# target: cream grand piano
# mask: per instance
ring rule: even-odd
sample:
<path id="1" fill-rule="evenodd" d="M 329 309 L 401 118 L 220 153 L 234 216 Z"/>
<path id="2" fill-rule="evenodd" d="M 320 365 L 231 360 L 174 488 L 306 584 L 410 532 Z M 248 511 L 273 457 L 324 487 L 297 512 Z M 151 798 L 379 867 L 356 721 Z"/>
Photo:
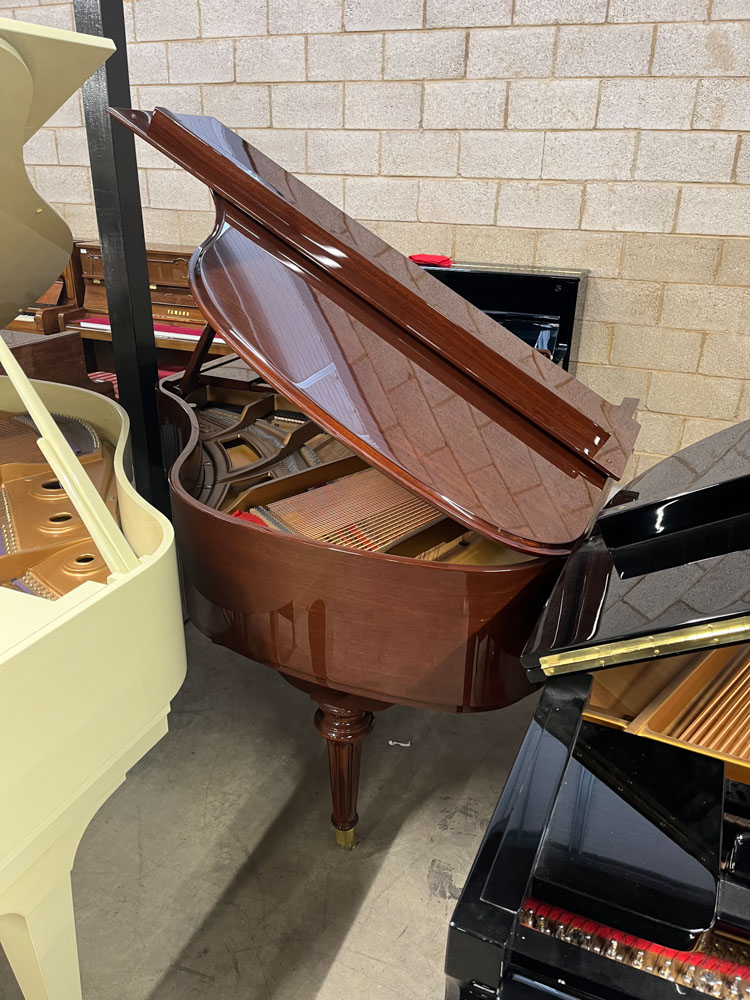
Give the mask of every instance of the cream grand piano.
<path id="1" fill-rule="evenodd" d="M 118 405 L 98 393 L 62 385 L 29 381 L 4 342 L 0 341 L 0 453 L 0 940 L 26 1000 L 77 1000 L 81 997 L 70 876 L 76 850 L 90 819 L 124 779 L 128 770 L 166 733 L 170 702 L 185 677 L 185 653 L 172 527 L 132 487 L 127 476 L 128 417 Z M 50 284 L 67 258 L 71 236 L 64 223 L 31 187 L 21 162 L 21 145 L 111 52 L 111 42 L 0 19 L 0 80 L 6 100 L 0 105 L 0 126 L 11 139 L 0 151 L 0 326 Z"/>

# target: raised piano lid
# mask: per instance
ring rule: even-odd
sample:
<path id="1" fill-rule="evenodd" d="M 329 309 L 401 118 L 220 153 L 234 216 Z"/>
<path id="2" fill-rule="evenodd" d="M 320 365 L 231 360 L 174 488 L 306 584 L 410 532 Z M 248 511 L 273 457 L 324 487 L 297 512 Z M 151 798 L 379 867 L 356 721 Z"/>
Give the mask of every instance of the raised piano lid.
<path id="1" fill-rule="evenodd" d="M 637 434 L 632 400 L 616 406 L 606 402 L 346 215 L 213 118 L 175 114 L 159 108 L 155 111 L 110 110 L 114 117 L 211 187 L 217 205 L 217 226 L 191 261 L 191 286 L 204 316 L 242 358 L 318 423 L 374 465 L 468 527 L 524 551 L 560 556 L 587 530 L 609 476 L 620 478 Z"/>
<path id="2" fill-rule="evenodd" d="M 750 420 L 724 430 L 660 462 L 615 496 L 597 519 L 597 528 L 570 556 L 521 660 L 533 679 L 624 664 L 647 659 L 750 641 Z"/>

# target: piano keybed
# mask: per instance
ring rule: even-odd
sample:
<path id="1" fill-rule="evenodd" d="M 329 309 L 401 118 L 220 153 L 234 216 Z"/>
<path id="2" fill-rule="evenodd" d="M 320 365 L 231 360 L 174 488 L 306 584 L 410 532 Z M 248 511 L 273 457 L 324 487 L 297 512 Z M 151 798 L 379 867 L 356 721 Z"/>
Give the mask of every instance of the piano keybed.
<path id="1" fill-rule="evenodd" d="M 503 565 L 521 563 L 533 558 L 471 532 L 367 463 L 293 407 L 291 403 L 276 393 L 246 391 L 203 385 L 186 398 L 196 413 L 201 436 L 203 477 L 195 492 L 196 498 L 211 507 L 254 525 L 339 547 L 431 561 L 469 565 Z"/>
<path id="2" fill-rule="evenodd" d="M 81 519 L 37 447 L 38 432 L 28 416 L 0 412 L 0 586 L 30 594 L 53 601 L 85 581 L 106 582 L 109 572 Z M 114 514 L 117 506 L 112 447 L 102 442 L 91 426 L 84 421 L 66 417 L 56 417 L 56 421 Z"/>
<path id="3" fill-rule="evenodd" d="M 624 666 L 596 673 L 585 717 L 593 721 L 614 726 L 628 732 L 679 745 L 689 746 L 726 761 L 726 776 L 750 784 L 750 648 L 741 646 L 671 657 L 634 666 Z"/>
<path id="4" fill-rule="evenodd" d="M 750 941 L 742 941 L 720 931 L 712 930 L 702 935 L 695 950 L 690 952 L 680 952 L 628 934 L 570 912 L 533 899 L 526 899 L 520 912 L 520 921 L 523 926 L 543 934 L 552 936 L 574 946 L 674 983 L 723 1000 L 750 1000 Z"/>

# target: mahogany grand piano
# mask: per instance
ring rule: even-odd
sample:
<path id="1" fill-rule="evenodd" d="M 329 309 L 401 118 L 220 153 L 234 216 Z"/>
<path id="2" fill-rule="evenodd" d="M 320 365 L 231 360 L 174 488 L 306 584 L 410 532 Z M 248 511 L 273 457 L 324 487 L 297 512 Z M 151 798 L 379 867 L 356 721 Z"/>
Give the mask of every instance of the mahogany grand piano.
<path id="1" fill-rule="evenodd" d="M 613 406 L 547 360 L 215 120 L 157 111 L 111 110 L 113 117 L 209 185 L 217 211 L 215 228 L 188 265 L 191 290 L 209 325 L 184 376 L 164 380 L 160 402 L 171 465 L 172 506 L 191 619 L 215 641 L 273 667 L 317 702 L 316 726 L 328 741 L 334 824 L 340 845 L 353 845 L 361 742 L 374 723 L 372 713 L 393 703 L 462 712 L 507 706 L 531 690 L 518 658 L 566 555 L 588 529 L 612 480 L 622 475 L 637 433 L 632 400 Z M 215 330 L 237 354 L 200 370 Z"/>

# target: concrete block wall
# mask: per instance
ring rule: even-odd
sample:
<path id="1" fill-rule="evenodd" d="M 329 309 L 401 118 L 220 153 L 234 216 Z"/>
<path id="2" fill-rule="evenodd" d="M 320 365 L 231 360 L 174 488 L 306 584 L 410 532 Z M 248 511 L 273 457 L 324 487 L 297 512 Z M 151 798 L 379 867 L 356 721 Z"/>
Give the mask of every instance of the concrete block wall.
<path id="1" fill-rule="evenodd" d="M 750 415 L 750 136 L 750 0 L 125 0 L 134 104 L 215 115 L 404 252 L 445 252 L 460 260 L 589 268 L 592 276 L 576 369 L 578 376 L 609 399 L 636 394 L 643 428 L 631 471 L 640 471 L 677 448 Z M 25 148 L 34 183 L 63 213 L 78 237 L 96 232 L 80 101 L 74 97 Z M 143 144 L 139 149 L 146 234 L 149 241 L 198 243 L 212 228 L 207 190 Z M 1 15 L 72 28 L 71 4 L 44 0 L 0 0 Z"/>

